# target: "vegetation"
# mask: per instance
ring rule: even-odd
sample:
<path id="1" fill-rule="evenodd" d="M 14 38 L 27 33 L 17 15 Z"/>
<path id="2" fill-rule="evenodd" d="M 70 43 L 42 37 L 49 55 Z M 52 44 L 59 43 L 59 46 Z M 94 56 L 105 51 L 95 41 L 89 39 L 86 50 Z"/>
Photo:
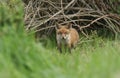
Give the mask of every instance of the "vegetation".
<path id="1" fill-rule="evenodd" d="M 92 30 L 97 30 L 95 31 L 99 32 L 99 30 L 104 33 L 107 33 L 103 31 L 108 31 L 107 34 L 111 34 L 111 33 L 108 32 L 112 32 L 113 35 L 114 33 L 116 38 L 117 35 L 119 31 L 120 33 L 120 24 L 119 19 L 120 21 L 120 16 L 118 15 L 119 11 L 119 9 L 118 7 L 120 2 L 119 0 L 113 1 L 115 0 L 44 0 L 23 0 L 23 1 L 25 4 L 25 17 L 24 15 L 26 30 L 29 31 L 33 30 L 32 31 L 36 32 L 36 36 L 38 37 L 44 34 L 49 36 L 53 34 L 55 30 L 56 22 L 62 24 L 72 23 L 72 26 L 82 33 L 84 36 L 88 37 L 89 33 Z"/>
<path id="2" fill-rule="evenodd" d="M 119 78 L 120 76 L 120 43 L 119 39 L 114 40 L 110 37 L 106 38 L 104 37 L 98 36 L 96 32 L 93 32 L 88 39 L 81 35 L 81 42 L 73 52 L 72 54 L 68 53 L 64 53 L 60 54 L 56 48 L 55 37 L 54 38 L 46 39 L 41 39 L 42 42 L 35 42 L 34 35 L 31 33 L 28 34 L 24 29 L 23 16 L 23 5 L 21 1 L 19 0 L 10 0 L 12 1 L 8 3 L 13 6 L 11 7 L 5 2 L 0 2 L 1 5 L 2 3 L 2 6 L 0 6 L 0 16 L 1 14 L 0 21 L 0 78 L 80 78 Z"/>

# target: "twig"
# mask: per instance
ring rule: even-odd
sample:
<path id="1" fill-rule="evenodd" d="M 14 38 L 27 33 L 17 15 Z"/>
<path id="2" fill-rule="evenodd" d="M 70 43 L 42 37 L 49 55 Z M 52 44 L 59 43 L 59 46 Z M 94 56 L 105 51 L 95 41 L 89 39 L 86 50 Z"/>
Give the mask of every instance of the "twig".
<path id="1" fill-rule="evenodd" d="M 42 22 L 38 25 L 32 28 L 33 29 L 34 29 L 39 26 L 47 22 L 57 15 L 61 13 L 62 11 L 63 13 L 63 9 L 59 11 L 49 18 L 43 22 Z M 64 10 L 68 8 L 72 3 L 74 3 L 75 0 L 72 0 L 64 9 Z"/>
<path id="2" fill-rule="evenodd" d="M 100 17 L 92 21 L 92 22 L 85 26 L 79 28 L 81 29 L 85 28 L 90 27 L 90 25 L 101 19 L 109 16 L 110 15 L 104 15 Z"/>

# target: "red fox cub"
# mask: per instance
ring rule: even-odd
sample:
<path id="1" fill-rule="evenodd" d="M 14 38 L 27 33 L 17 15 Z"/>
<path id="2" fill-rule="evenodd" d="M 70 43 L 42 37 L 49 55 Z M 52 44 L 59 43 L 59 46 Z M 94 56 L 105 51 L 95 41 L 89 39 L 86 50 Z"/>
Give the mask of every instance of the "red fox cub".
<path id="1" fill-rule="evenodd" d="M 79 35 L 77 31 L 73 28 L 72 29 L 72 24 L 70 23 L 66 25 L 64 25 L 56 24 L 56 35 L 57 43 L 57 47 L 61 53 L 62 51 L 62 46 L 64 46 L 65 50 L 68 49 L 70 53 L 71 51 L 71 49 L 76 47 L 74 46 L 78 43 L 79 37 Z"/>

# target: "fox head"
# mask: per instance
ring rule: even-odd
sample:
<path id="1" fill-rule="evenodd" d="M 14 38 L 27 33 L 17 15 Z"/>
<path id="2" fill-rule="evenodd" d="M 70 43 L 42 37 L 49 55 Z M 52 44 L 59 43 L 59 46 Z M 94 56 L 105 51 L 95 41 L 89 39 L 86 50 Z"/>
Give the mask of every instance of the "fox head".
<path id="1" fill-rule="evenodd" d="M 56 30 L 57 36 L 59 39 L 68 40 L 70 36 L 70 30 L 72 27 L 73 26 L 69 23 L 70 24 L 64 25 L 56 24 Z"/>

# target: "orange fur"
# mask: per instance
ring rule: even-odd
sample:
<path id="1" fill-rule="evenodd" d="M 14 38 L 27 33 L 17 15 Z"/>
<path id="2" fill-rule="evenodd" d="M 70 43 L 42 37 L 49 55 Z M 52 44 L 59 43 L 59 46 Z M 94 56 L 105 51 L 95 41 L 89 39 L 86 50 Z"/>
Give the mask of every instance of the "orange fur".
<path id="1" fill-rule="evenodd" d="M 72 29 L 72 25 L 71 24 L 65 25 L 61 25 L 57 24 L 56 27 L 56 32 L 57 44 L 58 48 L 60 51 L 61 53 L 62 51 L 62 45 L 63 43 L 65 48 L 66 47 L 66 45 L 69 50 L 71 53 L 71 49 L 74 48 L 76 47 L 74 46 L 78 43 L 79 37 L 79 35 L 77 31 L 73 28 Z"/>

